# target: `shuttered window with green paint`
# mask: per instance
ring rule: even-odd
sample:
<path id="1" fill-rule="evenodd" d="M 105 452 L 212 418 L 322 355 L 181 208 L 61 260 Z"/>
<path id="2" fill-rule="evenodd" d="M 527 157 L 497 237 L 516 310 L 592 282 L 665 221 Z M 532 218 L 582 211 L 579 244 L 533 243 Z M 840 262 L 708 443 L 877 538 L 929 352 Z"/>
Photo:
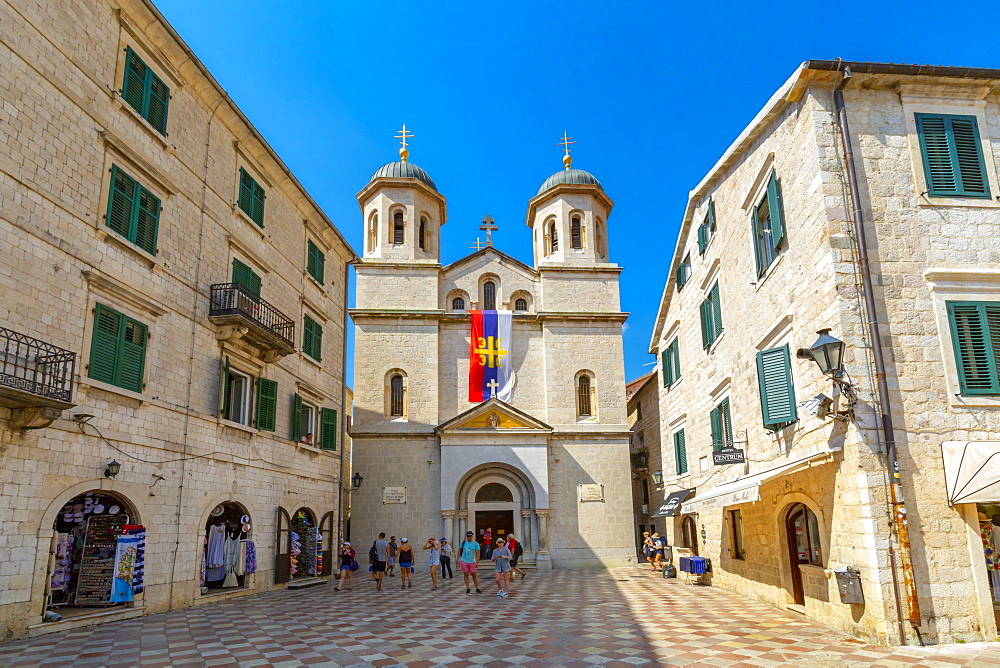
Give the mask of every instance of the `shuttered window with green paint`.
<path id="1" fill-rule="evenodd" d="M 240 209 L 245 213 L 260 227 L 264 228 L 264 205 L 266 197 L 265 191 L 249 173 L 246 169 L 240 167 L 239 195 L 238 204 Z"/>
<path id="2" fill-rule="evenodd" d="M 679 339 L 675 338 L 661 353 L 661 366 L 662 370 L 664 387 L 668 387 L 678 380 L 681 374 L 680 370 L 679 353 Z"/>
<path id="3" fill-rule="evenodd" d="M 126 47 L 126 61 L 122 88 L 120 92 L 122 98 L 157 130 L 165 136 L 166 131 L 170 92 L 169 88 L 145 63 L 130 47 Z"/>
<path id="4" fill-rule="evenodd" d="M 720 289 L 717 280 L 700 306 L 700 313 L 703 347 L 707 348 L 713 344 L 721 334 L 723 330 L 721 312 Z"/>
<path id="5" fill-rule="evenodd" d="M 683 261 L 678 266 L 676 270 L 675 279 L 678 292 L 686 285 L 690 277 L 691 269 L 690 255 L 686 255 Z"/>
<path id="6" fill-rule="evenodd" d="M 97 304 L 94 312 L 95 316 L 88 373 L 91 378 L 137 392 L 143 392 L 144 367 L 148 335 L 148 330 L 146 325 L 102 304 Z"/>
<path id="7" fill-rule="evenodd" d="M 244 289 L 244 291 L 255 299 L 259 299 L 262 283 L 260 276 L 247 265 L 239 260 L 234 258 L 232 265 L 232 283 L 241 285 Z"/>
<path id="8" fill-rule="evenodd" d="M 758 204 L 754 207 L 751 221 L 757 276 L 761 277 L 777 257 L 785 239 L 786 233 L 780 184 L 775 172 L 772 171 L 767 185 L 766 192 Z"/>
<path id="9" fill-rule="evenodd" d="M 322 357 L 322 342 L 323 330 L 321 325 L 306 314 L 303 324 L 303 336 L 302 351 L 304 353 L 317 361 L 321 361 Z"/>
<path id="10" fill-rule="evenodd" d="M 337 411 L 334 409 L 322 408 L 320 411 L 320 448 L 326 450 L 336 450 L 338 433 L 337 422 Z"/>
<path id="11" fill-rule="evenodd" d="M 1000 310 L 1000 301 L 994 302 L 948 302 L 947 307 L 961 391 L 962 395 L 1000 395 Z"/>
<path id="12" fill-rule="evenodd" d="M 256 423 L 257 429 L 271 432 L 275 431 L 276 425 L 277 399 L 277 389 L 278 385 L 276 381 L 270 379 L 260 378 L 258 381 L 258 387 L 256 413 Z"/>
<path id="13" fill-rule="evenodd" d="M 673 434 L 673 440 L 675 464 L 675 470 L 678 475 L 683 474 L 688 472 L 685 431 L 682 429 Z"/>
<path id="14" fill-rule="evenodd" d="M 990 198 L 989 185 L 976 116 L 925 114 L 917 113 L 915 117 L 922 155 L 928 194 L 932 196 L 983 198 Z"/>
<path id="15" fill-rule="evenodd" d="M 727 397 L 718 404 L 710 413 L 711 434 L 712 438 L 713 450 L 718 450 L 722 448 L 731 446 L 733 442 L 733 433 L 729 398 Z"/>
<path id="16" fill-rule="evenodd" d="M 766 428 L 772 430 L 780 429 L 796 421 L 797 415 L 789 348 L 786 344 L 785 346 L 764 350 L 757 353 L 757 367 L 763 422 Z"/>
<path id="17" fill-rule="evenodd" d="M 716 227 L 714 200 L 710 200 L 707 211 L 702 223 L 698 229 L 698 241 L 699 255 L 703 254 L 715 233 Z"/>
<path id="18" fill-rule="evenodd" d="M 118 167 L 112 165 L 107 210 L 105 217 L 106 225 L 121 236 L 152 255 L 156 255 L 157 248 L 158 221 L 162 203 L 157 197 Z"/>
<path id="19" fill-rule="evenodd" d="M 307 271 L 309 275 L 322 285 L 324 284 L 325 266 L 325 256 L 316 244 L 307 239 Z"/>

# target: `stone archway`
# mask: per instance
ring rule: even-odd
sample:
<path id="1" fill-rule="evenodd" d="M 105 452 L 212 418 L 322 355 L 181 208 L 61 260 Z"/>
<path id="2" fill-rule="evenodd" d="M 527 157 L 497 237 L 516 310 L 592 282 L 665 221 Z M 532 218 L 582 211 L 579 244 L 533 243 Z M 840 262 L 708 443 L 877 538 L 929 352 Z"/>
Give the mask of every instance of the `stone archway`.
<path id="1" fill-rule="evenodd" d="M 547 554 L 547 540 L 545 534 L 548 508 L 537 508 L 535 487 L 524 473 L 507 464 L 494 462 L 480 465 L 467 472 L 456 487 L 454 501 L 455 511 L 443 511 L 446 535 L 458 545 L 468 529 L 476 532 L 476 540 L 482 537 L 477 530 L 482 528 L 483 513 L 497 513 L 490 518 L 504 517 L 508 513 L 512 525 L 510 529 L 523 544 L 525 561 L 533 562 L 539 554 Z M 510 493 L 510 500 L 487 500 L 480 493 L 491 485 L 499 485 Z M 454 526 L 454 519 L 458 519 L 458 527 Z M 477 512 L 479 523 L 477 527 Z"/>

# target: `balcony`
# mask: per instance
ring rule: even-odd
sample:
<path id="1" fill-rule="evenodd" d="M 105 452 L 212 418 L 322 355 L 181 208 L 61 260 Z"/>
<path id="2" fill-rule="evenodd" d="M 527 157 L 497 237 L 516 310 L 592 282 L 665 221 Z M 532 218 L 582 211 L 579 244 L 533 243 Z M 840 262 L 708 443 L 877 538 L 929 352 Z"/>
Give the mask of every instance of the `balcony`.
<path id="1" fill-rule="evenodd" d="M 630 453 L 632 469 L 638 471 L 645 471 L 648 467 L 648 453 L 646 449 L 640 449 Z"/>
<path id="2" fill-rule="evenodd" d="M 240 283 L 212 284 L 209 320 L 219 326 L 217 337 L 221 340 L 246 340 L 261 350 L 264 361 L 273 362 L 294 351 L 294 321 Z"/>
<path id="3" fill-rule="evenodd" d="M 62 411 L 75 405 L 72 401 L 76 354 L 31 337 L 0 327 L 0 406 L 13 409 L 11 424 L 17 428 L 28 429 L 45 427 L 58 418 Z"/>

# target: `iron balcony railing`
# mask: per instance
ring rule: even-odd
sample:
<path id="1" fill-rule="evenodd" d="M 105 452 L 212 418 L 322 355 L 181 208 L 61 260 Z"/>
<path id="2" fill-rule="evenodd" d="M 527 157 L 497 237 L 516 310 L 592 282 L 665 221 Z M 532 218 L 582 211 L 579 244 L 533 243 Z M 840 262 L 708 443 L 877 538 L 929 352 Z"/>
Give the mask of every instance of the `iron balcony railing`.
<path id="1" fill-rule="evenodd" d="M 0 329 L 0 386 L 61 402 L 71 403 L 73 388 L 72 384 L 75 370 L 76 353 L 66 350 L 36 339 L 4 328 Z"/>
<path id="2" fill-rule="evenodd" d="M 251 321 L 264 330 L 294 349 L 294 321 L 240 283 L 211 285 L 211 306 L 209 316 L 239 315 Z"/>
<path id="3" fill-rule="evenodd" d="M 643 449 L 630 453 L 632 468 L 639 470 L 648 468 L 648 454 L 647 450 Z"/>

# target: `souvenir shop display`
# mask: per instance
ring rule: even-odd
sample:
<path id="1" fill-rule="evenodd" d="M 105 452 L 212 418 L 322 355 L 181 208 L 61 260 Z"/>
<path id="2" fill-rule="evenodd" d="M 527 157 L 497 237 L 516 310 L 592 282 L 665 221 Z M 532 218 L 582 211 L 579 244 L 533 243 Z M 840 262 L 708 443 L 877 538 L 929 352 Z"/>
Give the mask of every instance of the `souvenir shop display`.
<path id="1" fill-rule="evenodd" d="M 76 605 L 111 605 L 112 601 L 112 591 L 119 536 L 128 520 L 126 515 L 107 515 L 103 516 L 92 516 L 87 520 L 76 586 L 75 601 Z"/>
<path id="2" fill-rule="evenodd" d="M 989 578 L 989 585 L 995 606 L 1000 604 L 1000 507 L 993 505 L 986 506 L 978 505 L 978 518 L 985 562 Z"/>
<path id="3" fill-rule="evenodd" d="M 292 521 L 290 536 L 290 574 L 294 577 L 310 577 L 318 575 L 321 571 L 322 565 L 322 538 L 318 528 L 307 510 L 301 509 L 295 515 Z"/>
<path id="4" fill-rule="evenodd" d="M 249 538 L 252 525 L 249 517 L 242 508 L 232 503 L 226 502 L 216 506 L 210 513 L 203 542 L 201 573 L 201 585 L 203 594 L 213 589 L 246 587 L 245 576 L 256 572 L 256 555 L 253 541 Z M 247 567 L 252 561 L 252 568 Z"/>

